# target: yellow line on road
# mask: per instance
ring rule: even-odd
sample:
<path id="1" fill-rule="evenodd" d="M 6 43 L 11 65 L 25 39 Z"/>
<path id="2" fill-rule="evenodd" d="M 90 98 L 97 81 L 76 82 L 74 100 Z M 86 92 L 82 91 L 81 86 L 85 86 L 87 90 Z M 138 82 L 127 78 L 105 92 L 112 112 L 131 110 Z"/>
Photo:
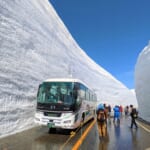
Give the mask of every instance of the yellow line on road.
<path id="1" fill-rule="evenodd" d="M 59 150 L 63 150 L 65 147 L 69 142 L 76 134 L 80 129 L 81 128 L 83 124 L 81 123 L 79 127 L 77 128 L 75 132 L 73 131 L 71 132 L 69 137 L 65 143 L 61 146 Z"/>
<path id="2" fill-rule="evenodd" d="M 88 133 L 94 125 L 96 121 L 97 120 L 94 120 L 85 131 L 80 138 L 75 144 L 72 149 L 73 150 L 78 150 L 78 149 L 87 135 Z"/>
<path id="3" fill-rule="evenodd" d="M 63 150 L 64 148 L 70 140 L 72 137 L 73 136 L 70 136 L 65 143 L 61 146 L 59 150 Z"/>

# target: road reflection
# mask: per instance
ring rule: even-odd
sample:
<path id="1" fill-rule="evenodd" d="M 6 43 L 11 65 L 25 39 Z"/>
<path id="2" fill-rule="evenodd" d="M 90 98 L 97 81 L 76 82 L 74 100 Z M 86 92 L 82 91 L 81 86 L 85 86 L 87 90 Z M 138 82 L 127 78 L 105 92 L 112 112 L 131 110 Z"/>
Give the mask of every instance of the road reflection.
<path id="1" fill-rule="evenodd" d="M 67 140 L 69 136 L 69 132 L 61 130 L 59 131 L 58 131 L 48 134 L 48 133 L 35 139 L 33 143 L 32 144 L 32 149 L 35 150 L 50 150 L 50 149 L 52 150 L 59 149 L 59 147 L 61 147 L 63 143 Z"/>
<path id="2" fill-rule="evenodd" d="M 133 149 L 136 149 L 137 150 L 139 146 L 138 141 L 138 131 L 136 130 L 132 130 L 131 128 L 131 133 L 132 145 Z"/>
<path id="3" fill-rule="evenodd" d="M 107 134 L 105 138 L 104 136 L 101 140 L 100 138 L 99 145 L 99 150 L 108 150 L 109 138 L 109 134 L 107 130 Z"/>
<path id="4" fill-rule="evenodd" d="M 132 129 L 129 127 L 130 121 L 128 118 L 123 118 L 120 124 L 113 124 L 112 122 L 107 124 L 107 135 L 104 139 L 99 139 L 98 129 L 97 128 L 97 124 L 95 124 L 82 143 L 79 149 L 86 150 L 84 149 L 91 150 L 91 149 L 98 150 L 144 150 L 150 148 L 150 134 L 142 128 L 140 126 L 137 130 L 134 128 Z M 68 140 L 70 136 L 67 131 L 66 133 L 62 130 L 57 130 L 57 132 L 48 134 L 48 128 L 42 127 L 38 127 L 31 129 L 2 139 L 0 139 L 0 150 L 60 150 L 60 149 Z M 87 128 L 89 124 L 87 124 L 87 126 L 85 126 L 79 130 L 73 138 L 67 143 L 63 149 L 64 150 L 71 150 L 72 148 L 79 139 L 86 129 Z"/>
<path id="5" fill-rule="evenodd" d="M 120 133 L 120 124 L 118 123 L 114 123 L 114 130 L 116 138 L 117 139 L 119 139 L 120 135 L 121 131 Z"/>

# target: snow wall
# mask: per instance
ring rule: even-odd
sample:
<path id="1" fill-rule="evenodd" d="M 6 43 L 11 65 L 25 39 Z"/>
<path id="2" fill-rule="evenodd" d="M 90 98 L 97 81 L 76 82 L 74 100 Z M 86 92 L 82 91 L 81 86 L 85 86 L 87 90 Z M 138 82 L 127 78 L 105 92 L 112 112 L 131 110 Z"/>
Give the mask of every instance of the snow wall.
<path id="1" fill-rule="evenodd" d="M 88 57 L 84 51 L 80 48 L 67 29 L 51 5 L 48 0 L 0 0 L 0 108 L 0 136 L 4 136 L 10 134 L 35 126 L 33 121 L 36 103 L 36 95 L 39 83 L 46 79 L 56 77 L 73 77 L 78 78 L 87 84 L 96 91 L 99 102 L 107 102 L 112 104 L 127 105 L 132 103 L 137 106 L 137 102 L 135 97 L 130 90 L 125 87 L 122 83 L 117 80 L 109 73 Z"/>

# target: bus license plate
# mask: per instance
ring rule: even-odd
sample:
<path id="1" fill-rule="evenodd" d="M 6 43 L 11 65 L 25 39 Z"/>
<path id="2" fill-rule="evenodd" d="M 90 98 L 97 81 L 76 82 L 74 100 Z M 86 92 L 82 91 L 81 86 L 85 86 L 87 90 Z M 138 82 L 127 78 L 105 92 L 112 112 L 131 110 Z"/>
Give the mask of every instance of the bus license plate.
<path id="1" fill-rule="evenodd" d="M 48 123 L 48 127 L 51 128 L 51 127 L 55 127 L 55 124 L 53 123 Z"/>

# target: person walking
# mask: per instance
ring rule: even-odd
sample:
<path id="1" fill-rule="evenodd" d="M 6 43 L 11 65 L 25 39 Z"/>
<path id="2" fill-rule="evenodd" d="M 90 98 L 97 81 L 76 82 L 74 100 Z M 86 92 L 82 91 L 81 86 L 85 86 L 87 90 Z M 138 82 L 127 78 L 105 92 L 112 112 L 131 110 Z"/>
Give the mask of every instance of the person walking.
<path id="1" fill-rule="evenodd" d="M 111 106 L 109 105 L 107 106 L 108 112 L 108 116 L 107 114 L 108 122 L 111 123 Z"/>
<path id="2" fill-rule="evenodd" d="M 125 116 L 128 116 L 129 112 L 129 108 L 130 107 L 126 106 L 124 112 L 125 112 Z"/>
<path id="3" fill-rule="evenodd" d="M 119 125 L 120 123 L 120 111 L 119 106 L 116 105 L 113 109 L 114 111 L 114 117 L 113 122 L 116 123 L 116 120 Z"/>
<path id="4" fill-rule="evenodd" d="M 96 114 L 97 112 L 97 122 L 99 135 L 100 139 L 106 136 L 107 131 L 106 118 L 106 113 L 104 109 L 105 109 L 104 106 L 101 105 L 101 107 L 98 107 Z"/>
<path id="5" fill-rule="evenodd" d="M 130 128 L 133 128 L 133 124 L 136 128 L 137 130 L 138 127 L 136 121 L 137 116 L 138 118 L 138 113 L 135 107 L 134 109 L 132 105 L 131 107 L 132 108 L 131 111 L 130 115 L 131 117 L 131 124 Z"/>
<path id="6" fill-rule="evenodd" d="M 119 108 L 120 114 L 122 117 L 123 109 L 123 108 L 120 104 Z"/>

